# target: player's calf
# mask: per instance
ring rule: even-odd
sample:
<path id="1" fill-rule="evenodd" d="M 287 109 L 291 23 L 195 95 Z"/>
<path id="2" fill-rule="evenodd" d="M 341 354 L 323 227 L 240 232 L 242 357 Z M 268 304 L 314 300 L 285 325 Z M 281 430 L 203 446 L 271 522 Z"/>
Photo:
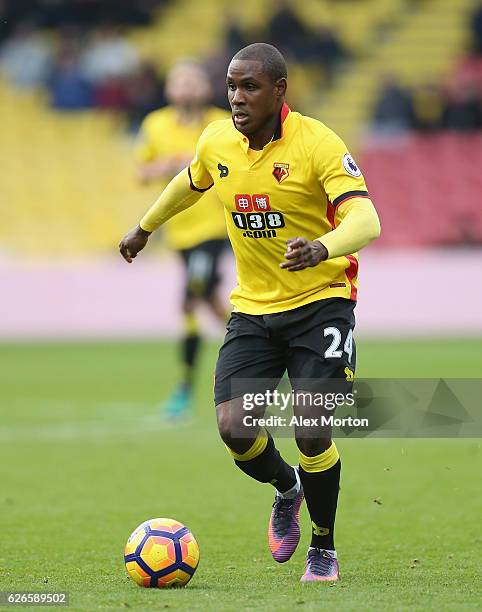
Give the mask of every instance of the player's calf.
<path id="1" fill-rule="evenodd" d="M 272 484 L 281 495 L 297 486 L 298 478 L 293 467 L 288 465 L 282 458 L 279 452 L 275 447 L 273 439 L 267 430 L 262 428 L 253 442 L 250 441 L 248 448 L 243 452 L 238 452 L 233 449 L 226 443 L 227 448 L 233 458 L 235 463 L 239 469 L 252 478 L 260 482 Z M 237 439 L 233 442 L 239 442 Z"/>
<path id="2" fill-rule="evenodd" d="M 318 454 L 306 455 L 300 450 L 300 466 L 299 471 L 311 520 L 312 530 L 311 547 L 335 555 L 334 532 L 341 468 L 341 463 L 336 445 L 332 441 L 329 448 Z M 297 438 L 297 445 L 306 448 Z"/>

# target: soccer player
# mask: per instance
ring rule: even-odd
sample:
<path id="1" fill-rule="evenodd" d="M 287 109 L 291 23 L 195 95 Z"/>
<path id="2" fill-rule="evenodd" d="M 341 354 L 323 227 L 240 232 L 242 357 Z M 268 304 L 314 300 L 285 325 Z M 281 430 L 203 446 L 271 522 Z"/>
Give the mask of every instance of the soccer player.
<path id="1" fill-rule="evenodd" d="M 168 418 L 180 418 L 190 412 L 195 368 L 200 346 L 199 324 L 196 315 L 196 305 L 203 301 L 224 325 L 227 319 L 227 310 L 216 292 L 220 280 L 219 267 L 221 255 L 226 245 L 226 229 L 222 205 L 214 190 L 205 194 L 198 203 L 169 221 L 164 227 L 167 244 L 179 254 L 185 268 L 185 286 L 182 306 L 184 319 L 184 333 L 181 342 L 182 380 L 162 409 Z M 165 93 L 170 105 L 147 115 L 141 126 L 137 151 L 139 177 L 144 182 L 156 181 L 164 186 L 183 168 L 189 163 L 199 137 L 206 126 L 213 121 L 229 117 L 228 112 L 207 105 L 211 95 L 211 87 L 207 75 L 201 65 L 191 60 L 185 60 L 176 64 L 167 75 Z"/>
<path id="2" fill-rule="evenodd" d="M 176 213 L 192 205 L 204 191 L 214 188 L 224 204 L 228 233 L 237 261 L 238 285 L 230 295 L 234 309 L 216 367 L 215 396 L 219 432 L 239 468 L 254 479 L 274 485 L 276 492 L 268 529 L 269 546 L 274 560 L 284 563 L 292 556 L 300 540 L 299 511 L 305 497 L 312 524 L 312 534 L 302 581 L 336 581 L 340 575 L 333 537 L 341 468 L 338 450 L 326 428 L 313 435 L 303 426 L 294 428 L 299 454 L 299 466 L 289 466 L 280 455 L 269 432 L 261 426 L 243 430 L 244 400 L 237 385 L 241 379 L 252 392 L 267 378 L 272 390 L 287 369 L 296 399 L 294 407 L 295 415 L 309 416 L 315 407 L 296 400 L 309 385 L 334 380 L 345 382 L 345 391 L 351 387 L 355 366 L 355 346 L 352 338 L 357 290 L 358 251 L 380 235 L 380 224 L 360 171 L 341 139 L 320 122 L 290 110 L 285 101 L 287 74 L 284 58 L 275 47 L 259 42 L 241 49 L 233 58 L 227 72 L 228 97 L 232 110 L 232 119 L 210 123 L 199 139 L 196 154 L 189 167 L 174 178 L 137 226 L 120 243 L 121 254 L 130 263 L 146 244 L 150 233 Z"/>

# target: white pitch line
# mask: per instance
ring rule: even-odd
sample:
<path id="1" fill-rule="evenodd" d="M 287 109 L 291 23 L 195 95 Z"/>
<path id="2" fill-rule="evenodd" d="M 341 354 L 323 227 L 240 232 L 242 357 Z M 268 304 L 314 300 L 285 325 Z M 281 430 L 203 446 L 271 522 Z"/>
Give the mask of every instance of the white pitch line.
<path id="1" fill-rule="evenodd" d="M 87 406 L 89 409 L 112 410 L 134 410 L 138 411 L 141 409 L 151 410 L 156 407 L 151 404 L 135 402 L 124 402 L 118 401 L 98 402 L 94 400 L 67 399 L 40 399 L 24 397 L 18 397 L 9 400 L 5 407 L 10 411 L 15 407 L 24 406 L 31 410 L 32 408 L 37 407 L 47 408 L 53 411 L 73 411 L 77 409 L 83 409 Z"/>
<path id="2" fill-rule="evenodd" d="M 166 422 L 157 414 L 152 415 L 126 418 L 118 418 L 114 420 L 96 419 L 81 421 L 56 423 L 48 425 L 16 425 L 0 426 L 0 441 L 5 442 L 30 441 L 34 440 L 41 441 L 53 441 L 100 438 L 108 438 L 120 435 L 134 436 L 143 433 L 155 433 L 163 431 L 184 428 L 188 424 Z"/>

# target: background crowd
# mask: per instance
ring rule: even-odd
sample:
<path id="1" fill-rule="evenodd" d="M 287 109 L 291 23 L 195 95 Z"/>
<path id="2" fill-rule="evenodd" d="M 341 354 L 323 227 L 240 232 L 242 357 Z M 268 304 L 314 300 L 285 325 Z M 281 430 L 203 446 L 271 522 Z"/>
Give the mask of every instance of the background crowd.
<path id="1" fill-rule="evenodd" d="M 135 3 L 123 0 L 0 0 L 0 69 L 14 85 L 24 88 L 45 87 L 48 91 L 51 106 L 60 110 L 77 110 L 95 107 L 125 112 L 130 127 L 135 130 L 144 116 L 154 109 L 165 105 L 163 78 L 158 59 L 142 57 L 125 32 L 127 28 L 148 26 L 170 0 L 139 0 Z M 466 56 L 461 60 L 448 81 L 427 83 L 408 90 L 392 73 L 380 77 L 380 88 L 373 110 L 373 129 L 383 132 L 457 130 L 462 131 L 482 129 L 482 2 L 471 17 L 471 43 Z M 278 46 L 292 62 L 319 68 L 320 86 L 328 89 L 344 65 L 350 62 L 350 54 L 340 41 L 335 31 L 327 27 L 312 28 L 302 21 L 289 3 L 283 1 L 276 4 L 263 32 L 243 32 L 235 18 L 227 17 L 224 40 L 218 52 L 205 61 L 213 83 L 214 103 L 225 108 L 224 76 L 226 65 L 233 53 L 244 45 L 261 38 Z"/>
<path id="2" fill-rule="evenodd" d="M 458 63 L 446 82 L 428 82 L 411 89 L 404 87 L 394 75 L 386 74 L 381 81 L 381 87 L 373 112 L 373 122 L 375 129 L 390 132 L 405 131 L 410 129 L 422 132 L 431 132 L 443 130 L 470 131 L 482 129 L 482 2 L 471 16 L 469 27 L 471 31 L 470 42 L 467 53 Z"/>
<path id="3" fill-rule="evenodd" d="M 153 18 L 168 4 L 169 0 L 141 0 L 137 2 L 105 0 L 29 0 L 20 4 L 12 0 L 0 0 L 0 69 L 14 85 L 23 88 L 47 88 L 51 106 L 64 111 L 91 108 L 108 109 L 125 112 L 131 129 L 136 129 L 141 119 L 150 111 L 165 104 L 163 92 L 163 73 L 159 69 L 162 58 L 144 58 L 127 35 L 127 28 L 148 26 Z M 350 58 L 334 31 L 327 28 L 310 28 L 301 20 L 288 3 L 278 2 L 263 32 L 244 33 L 234 18 L 227 16 L 225 35 L 218 51 L 206 60 L 206 66 L 213 83 L 214 103 L 222 107 L 227 106 L 224 83 L 226 66 L 232 54 L 244 45 L 261 38 L 278 46 L 290 61 L 319 67 L 320 81 L 328 88 L 335 77 L 335 70 Z"/>

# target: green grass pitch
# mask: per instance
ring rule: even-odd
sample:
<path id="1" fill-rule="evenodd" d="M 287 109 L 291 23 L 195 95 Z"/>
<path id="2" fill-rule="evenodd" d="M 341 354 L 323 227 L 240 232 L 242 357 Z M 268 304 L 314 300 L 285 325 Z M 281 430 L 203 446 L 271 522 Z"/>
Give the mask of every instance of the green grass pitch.
<path id="1" fill-rule="evenodd" d="M 299 584 L 310 530 L 306 507 L 302 512 L 302 543 L 289 564 L 277 565 L 269 554 L 266 531 L 273 493 L 271 487 L 257 484 L 235 469 L 216 433 L 211 391 L 216 345 L 205 345 L 197 390 L 197 415 L 192 425 L 167 428 L 158 419 L 158 403 L 169 391 L 177 373 L 176 346 L 169 342 L 6 345 L 0 346 L 0 590 L 70 592 L 71 610 L 111 609 L 254 610 L 480 610 L 480 494 L 481 448 L 478 440 L 345 440 L 338 443 L 343 463 L 337 534 L 342 579 L 337 585 Z M 123 546 L 131 531 L 143 520 L 159 516 L 173 517 L 190 526 L 201 546 L 201 560 L 196 575 L 185 590 L 165 591 L 141 589 L 127 578 L 123 563 Z M 370 377 L 480 377 L 482 370 L 482 341 L 359 341 L 357 375 Z M 279 444 L 288 461 L 296 462 L 295 443 L 284 439 Z"/>

